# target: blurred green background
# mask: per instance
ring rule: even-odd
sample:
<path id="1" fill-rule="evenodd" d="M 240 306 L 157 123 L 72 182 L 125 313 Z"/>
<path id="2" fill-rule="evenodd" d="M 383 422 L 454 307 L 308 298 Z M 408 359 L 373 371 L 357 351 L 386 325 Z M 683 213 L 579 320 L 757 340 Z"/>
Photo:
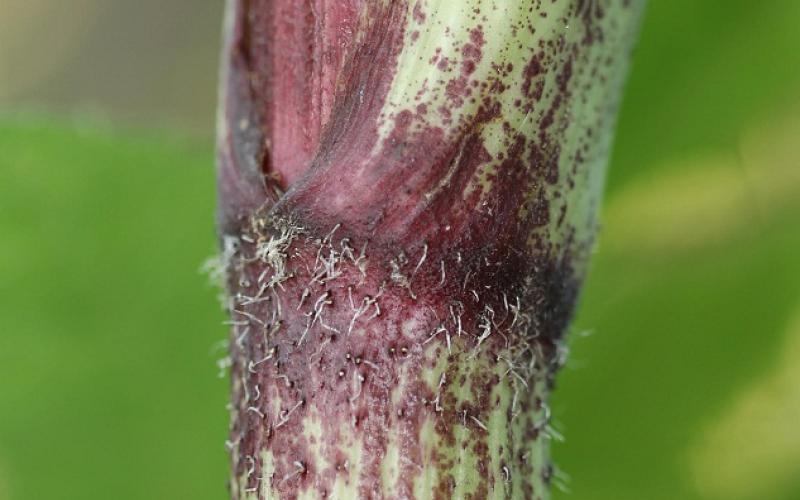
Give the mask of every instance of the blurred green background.
<path id="1" fill-rule="evenodd" d="M 0 499 L 225 499 L 227 381 L 218 377 L 215 364 L 225 332 L 213 289 L 198 269 L 214 251 L 213 125 L 221 0 L 1 0 L 0 5 Z M 570 362 L 560 377 L 554 401 L 556 427 L 567 439 L 554 445 L 560 499 L 593 500 L 727 499 L 800 500 L 800 32 L 800 3 L 796 0 L 650 0 L 622 112 L 603 216 L 604 227 L 572 337 Z"/>

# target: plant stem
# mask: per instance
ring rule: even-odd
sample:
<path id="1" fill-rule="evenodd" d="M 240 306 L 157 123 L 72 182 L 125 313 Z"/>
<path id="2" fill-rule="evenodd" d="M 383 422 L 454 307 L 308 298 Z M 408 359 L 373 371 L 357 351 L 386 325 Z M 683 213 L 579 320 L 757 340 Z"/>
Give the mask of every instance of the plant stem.
<path id="1" fill-rule="evenodd" d="M 234 498 L 547 498 L 554 469 L 548 458 L 548 441 L 554 436 L 547 401 L 555 372 L 564 360 L 563 334 L 570 320 L 593 241 L 612 129 L 641 3 L 633 0 L 416 0 L 404 1 L 354 0 L 230 0 L 229 5 L 219 128 L 219 224 L 223 243 L 232 328 L 232 494 Z"/>

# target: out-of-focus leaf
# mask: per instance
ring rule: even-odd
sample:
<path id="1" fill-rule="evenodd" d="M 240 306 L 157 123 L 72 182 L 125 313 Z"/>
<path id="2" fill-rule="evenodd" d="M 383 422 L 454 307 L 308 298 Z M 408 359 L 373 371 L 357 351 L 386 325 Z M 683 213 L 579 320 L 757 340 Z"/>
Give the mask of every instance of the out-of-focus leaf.
<path id="1" fill-rule="evenodd" d="M 800 81 L 800 32 L 796 29 L 800 21 L 800 3 L 795 0 L 774 0 L 756 3 L 750 0 L 653 0 L 649 3 L 623 104 L 614 157 L 609 174 L 609 187 L 612 192 L 652 170 L 661 169 L 665 162 L 682 161 L 720 151 L 735 152 L 742 133 L 752 128 L 752 123 L 761 123 L 796 100 Z"/>
<path id="2" fill-rule="evenodd" d="M 753 230 L 769 219 L 789 210 L 800 210 L 800 143 L 796 142 L 800 134 L 800 111 L 768 126 L 748 132 L 744 137 L 736 155 L 728 153 L 681 161 L 676 165 L 667 164 L 612 195 L 607 202 L 604 211 L 607 223 L 601 236 L 604 250 L 619 253 L 640 254 L 644 252 L 659 252 L 696 251 L 713 244 L 724 245 L 738 235 L 753 234 Z"/>
<path id="3" fill-rule="evenodd" d="M 26 119 L 0 121 L 0 390 L 0 478 L 12 499 L 115 499 L 224 498 L 227 469 L 223 444 L 226 432 L 226 385 L 217 375 L 211 347 L 225 336 L 221 313 L 215 306 L 215 294 L 197 268 L 215 250 L 213 220 L 214 180 L 211 151 L 151 137 L 123 138 L 90 126 L 71 127 Z"/>
<path id="4" fill-rule="evenodd" d="M 788 326 L 779 364 L 740 393 L 718 421 L 708 426 L 690 450 L 690 461 L 698 488 L 710 498 L 726 499 L 787 498 L 781 491 L 796 484 L 800 475 L 800 378 L 800 307 Z"/>
<path id="5" fill-rule="evenodd" d="M 750 432 L 731 441 L 730 426 L 741 425 L 747 414 L 737 410 L 736 416 L 723 417 L 746 385 L 771 369 L 783 348 L 785 323 L 800 299 L 800 185 L 798 170 L 800 123 L 788 117 L 744 135 L 738 161 L 725 154 L 691 162 L 691 168 L 669 166 L 614 193 L 608 201 L 604 232 L 584 296 L 577 329 L 593 329 L 597 335 L 574 342 L 573 366 L 562 373 L 555 404 L 568 440 L 556 448 L 556 458 L 573 478 L 571 487 L 577 499 L 646 498 L 651 500 L 716 498 L 722 478 L 734 473 L 731 465 L 719 460 L 720 469 L 704 482 L 691 474 L 710 474 L 714 460 L 705 454 L 693 472 L 687 463 L 687 451 L 703 441 L 710 423 L 720 418 L 739 419 L 710 436 L 715 451 L 750 446 L 756 457 L 765 448 L 788 455 L 787 449 L 768 448 L 782 431 L 775 427 L 775 434 Z M 752 483 L 740 489 L 736 498 L 789 500 L 800 497 L 800 484 L 786 479 L 777 490 L 765 477 L 752 477 Z M 774 408 L 797 408 L 799 394 L 784 390 L 772 402 Z M 741 451 L 742 465 L 747 464 L 747 451 Z M 755 429 L 760 423 L 752 420 L 748 429 Z M 782 480 L 788 473 L 774 470 Z M 739 475 L 741 485 L 749 478 Z"/>

